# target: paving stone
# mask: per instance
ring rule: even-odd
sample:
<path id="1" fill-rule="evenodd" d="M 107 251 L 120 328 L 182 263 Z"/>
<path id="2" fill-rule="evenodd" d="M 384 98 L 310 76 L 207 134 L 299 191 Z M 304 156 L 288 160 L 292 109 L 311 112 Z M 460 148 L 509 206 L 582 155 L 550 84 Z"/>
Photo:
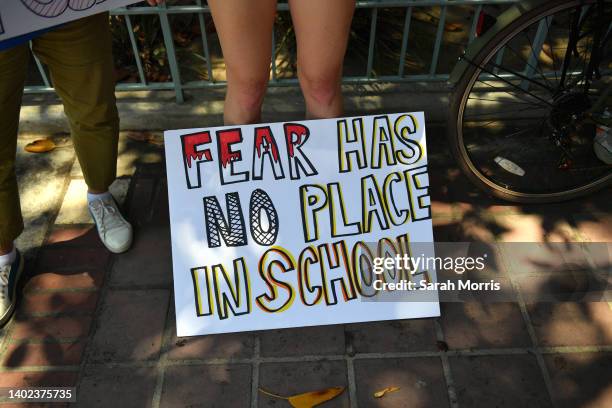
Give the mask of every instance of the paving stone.
<path id="1" fill-rule="evenodd" d="M 462 303 L 441 303 L 441 320 L 445 341 L 451 349 L 491 348 L 504 347 L 531 347 L 531 341 L 518 304 L 509 302 L 495 303 L 466 302 Z"/>
<path id="2" fill-rule="evenodd" d="M 127 252 L 116 257 L 111 278 L 111 285 L 120 287 L 141 286 L 169 286 L 172 281 L 172 264 L 169 227 L 167 225 L 163 227 L 145 227 L 136 231 L 133 247 Z"/>
<path id="3" fill-rule="evenodd" d="M 454 233 L 458 227 L 459 218 L 455 216 L 439 215 L 440 216 L 433 215 L 432 219 L 434 242 L 452 242 L 455 238 Z"/>
<path id="4" fill-rule="evenodd" d="M 41 272 L 52 272 L 68 270 L 73 271 L 79 270 L 79 271 L 95 269 L 104 269 L 106 266 L 110 257 L 110 253 L 106 249 L 100 248 L 94 249 L 84 248 L 77 251 L 71 249 L 64 248 L 60 249 L 44 249 L 39 255 L 37 262 L 37 269 Z"/>
<path id="5" fill-rule="evenodd" d="M 523 275 L 515 279 L 526 303 L 547 302 L 557 303 L 560 302 L 595 302 L 600 301 L 605 298 L 605 294 L 609 291 L 609 282 L 610 274 L 604 271 L 594 270 L 583 270 L 579 271 L 571 271 L 533 275 Z"/>
<path id="6" fill-rule="evenodd" d="M 240 407 L 250 407 L 251 395 L 251 365 L 213 365 L 191 366 L 171 366 L 166 369 L 160 406 L 173 408 L 181 406 L 211 408 Z"/>
<path id="7" fill-rule="evenodd" d="M 612 275 L 612 242 L 602 243 L 585 243 L 581 244 L 584 246 L 584 252 L 590 266 L 590 268 L 594 268 L 606 273 L 608 277 Z"/>
<path id="8" fill-rule="evenodd" d="M 449 407 L 448 395 L 441 362 L 439 358 L 403 358 L 397 359 L 386 358 L 384 359 L 360 359 L 354 361 L 357 390 L 357 396 L 359 407 L 409 407 L 413 408 L 440 407 Z M 381 398 L 375 398 L 373 394 L 388 387 L 400 387 L 397 391 L 387 394 Z"/>
<path id="9" fill-rule="evenodd" d="M 53 403 L 27 403 L 25 407 L 30 408 L 61 408 L 68 407 L 70 403 L 60 403 L 57 402 Z M 2 408 L 24 408 L 24 407 L 24 404 L 20 403 L 12 404 L 8 403 L 10 404 L 2 404 Z"/>
<path id="10" fill-rule="evenodd" d="M 80 314 L 93 313 L 96 307 L 98 295 L 97 292 L 61 292 L 41 293 L 31 292 L 25 294 L 19 307 L 19 313 L 25 315 L 51 313 L 65 313 Z"/>
<path id="11" fill-rule="evenodd" d="M 312 362 L 286 363 L 265 363 L 260 365 L 259 382 L 260 388 L 272 393 L 283 396 L 289 396 L 338 386 L 347 388 L 341 395 L 325 403 L 325 408 L 344 407 L 349 408 L 349 401 L 346 365 L 344 361 L 323 361 Z M 283 401 L 266 395 L 260 392 L 258 400 L 258 407 L 278 407 L 285 406 Z"/>
<path id="12" fill-rule="evenodd" d="M 431 210 L 433 218 L 446 216 L 449 217 L 453 215 L 454 211 L 454 206 L 452 202 L 440 200 L 431 200 Z"/>
<path id="13" fill-rule="evenodd" d="M 131 200 L 129 203 L 128 217 L 134 226 L 138 226 L 147 225 L 151 217 L 151 206 L 157 182 L 155 179 L 150 178 L 146 178 L 136 175 L 136 179 L 132 186 L 132 193 Z"/>
<path id="14" fill-rule="evenodd" d="M 354 352 L 359 353 L 433 351 L 436 351 L 436 337 L 434 323 L 434 319 L 413 319 L 409 320 L 398 320 L 378 322 L 373 322 L 353 324 L 347 324 L 345 329 L 348 340 L 352 345 Z"/>
<path id="15" fill-rule="evenodd" d="M 475 211 L 461 215 L 456 224 L 454 229 L 449 231 L 449 240 L 453 242 L 494 242 L 496 238 L 506 230 L 496 222 L 492 215 L 479 211 Z"/>
<path id="16" fill-rule="evenodd" d="M 582 303 L 568 302 L 560 302 L 558 303 L 536 303 L 528 305 L 528 309 L 540 346 L 574 346 L 597 345 L 612 345 L 612 311 L 606 302 L 586 302 Z"/>
<path id="17" fill-rule="evenodd" d="M 68 343 L 45 342 L 41 343 L 26 343 L 10 344 L 4 355 L 2 362 L 2 366 L 12 368 L 32 366 L 60 366 L 79 365 L 83 354 L 84 346 L 84 342 Z"/>
<path id="18" fill-rule="evenodd" d="M 459 405 L 474 408 L 485 408 L 496 407 L 500 408 L 531 407 L 552 407 L 540 370 L 534 355 L 523 355 L 451 357 L 449 359 Z"/>
<path id="19" fill-rule="evenodd" d="M 275 330 L 262 331 L 259 335 L 261 340 L 261 356 L 291 356 L 344 354 L 345 348 L 344 327 L 341 325 L 327 325 L 325 326 L 318 326 L 298 328 Z"/>
<path id="20" fill-rule="evenodd" d="M 76 385 L 78 375 L 78 371 L 16 371 L 12 372 L 3 372 L 0 376 L 0 387 L 70 387 Z"/>
<path id="21" fill-rule="evenodd" d="M 25 144 L 41 137 L 49 137 L 49 133 L 45 132 L 45 136 L 25 137 L 22 133 L 18 139 L 16 170 L 20 193 L 21 207 L 25 225 L 25 230 L 16 241 L 17 246 L 23 252 L 38 248 L 43 242 L 49 226 L 57 211 L 57 204 L 64 192 L 65 179 L 74 160 L 74 150 L 70 148 L 55 149 L 54 151 L 43 154 L 32 154 L 24 151 Z M 65 136 L 59 137 L 52 136 L 55 142 L 61 144 L 68 141 Z"/>
<path id="22" fill-rule="evenodd" d="M 520 242 L 505 242 L 498 245 L 504 261 L 508 267 L 509 272 L 513 277 L 517 277 L 535 273 L 565 272 L 574 269 L 573 264 L 567 261 L 571 258 L 575 260 L 578 243 L 568 243 L 558 244 L 552 243 Z M 571 255 L 564 256 L 565 251 L 572 251 Z"/>
<path id="23" fill-rule="evenodd" d="M 152 218 L 152 224 L 155 225 L 167 226 L 169 223 L 169 208 L 168 193 L 167 180 L 164 175 L 164 177 L 160 179 L 156 193 L 153 205 Z"/>
<path id="24" fill-rule="evenodd" d="M 590 407 L 612 407 L 612 391 L 610 385 L 610 367 L 612 367 L 612 353 L 607 353 L 575 353 L 553 354 L 544 356 L 552 382 L 553 394 L 559 408 Z"/>
<path id="25" fill-rule="evenodd" d="M 71 317 L 66 316 L 64 317 L 29 317 L 15 321 L 11 335 L 14 340 L 29 339 L 49 339 L 78 338 L 87 337 L 92 319 L 88 317 L 75 316 Z"/>
<path id="26" fill-rule="evenodd" d="M 557 219 L 561 218 L 570 219 L 575 215 L 582 215 L 605 214 L 609 213 L 609 203 L 612 202 L 612 188 L 607 190 L 598 192 L 597 193 L 574 200 L 556 203 L 532 204 L 521 204 L 521 212 L 525 214 L 530 214 Z"/>
<path id="27" fill-rule="evenodd" d="M 168 358 L 172 360 L 206 359 L 227 358 L 247 358 L 251 357 L 253 353 L 254 342 L 252 333 L 230 333 L 228 334 L 219 334 L 202 336 L 184 337 L 179 338 L 174 335 L 169 345 L 168 354 Z"/>
<path id="28" fill-rule="evenodd" d="M 54 247 L 87 248 L 97 248 L 102 249 L 103 245 L 100 239 L 95 226 L 91 225 L 55 225 L 51 233 L 47 239 L 45 245 Z"/>
<path id="29" fill-rule="evenodd" d="M 572 229 L 567 220 L 563 218 L 557 219 L 552 222 L 544 217 L 537 215 L 531 215 L 522 214 L 518 215 L 497 215 L 495 218 L 496 222 L 502 227 L 503 232 L 498 235 L 497 239 L 504 242 L 571 242 L 577 240 L 576 232 Z"/>
<path id="30" fill-rule="evenodd" d="M 144 291 L 132 290 L 108 291 L 98 318 L 91 348 L 91 361 L 101 362 L 157 359 L 159 355 L 169 300 L 169 294 L 167 290 L 148 290 Z"/>
<path id="31" fill-rule="evenodd" d="M 24 288 L 24 292 L 34 291 L 55 290 L 86 289 L 93 290 L 101 287 L 105 274 L 104 270 L 98 269 L 92 269 L 88 271 L 74 271 L 52 272 L 43 272 L 30 277 L 25 284 Z"/>
<path id="32" fill-rule="evenodd" d="M 595 215 L 583 216 L 578 215 L 574 217 L 576 221 L 578 230 L 581 237 L 584 237 L 585 241 L 596 242 L 612 242 L 612 215 L 608 214 L 600 216 Z M 609 202 L 608 204 L 608 211 L 609 209 Z"/>
<path id="33" fill-rule="evenodd" d="M 206 359 L 229 358 L 247 358 L 252 357 L 253 353 L 255 332 L 228 333 L 202 336 L 180 337 L 176 337 L 176 325 L 174 305 L 170 304 L 171 309 L 167 325 L 172 327 L 172 337 L 169 344 L 165 345 L 167 351 L 167 355 L 170 360 Z"/>
<path id="34" fill-rule="evenodd" d="M 155 368 L 103 368 L 90 366 L 85 369 L 78 391 L 76 406 L 89 408 L 114 406 L 127 407 L 151 407 L 156 383 L 157 373 Z"/>

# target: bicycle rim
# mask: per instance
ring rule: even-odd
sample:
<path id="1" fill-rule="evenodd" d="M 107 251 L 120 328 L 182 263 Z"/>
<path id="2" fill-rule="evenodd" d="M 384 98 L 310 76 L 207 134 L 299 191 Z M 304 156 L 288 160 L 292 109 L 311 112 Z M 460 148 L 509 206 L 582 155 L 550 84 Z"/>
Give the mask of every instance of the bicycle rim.
<path id="1" fill-rule="evenodd" d="M 597 6 L 594 0 L 577 9 L 579 0 L 562 3 L 550 4 L 520 18 L 493 39 L 480 55 L 470 62 L 474 65 L 466 77 L 456 117 L 457 152 L 465 168 L 482 187 L 503 198 L 521 202 L 558 201 L 578 196 L 606 185 L 612 180 L 612 168 L 597 157 L 593 149 L 593 140 L 599 125 L 594 123 L 591 113 L 586 114 L 610 83 L 610 31 L 600 41 L 601 59 L 598 65 L 601 76 L 587 82 L 586 70 L 593 48 Z M 570 33 L 575 20 L 579 21 L 578 37 L 569 64 L 565 63 Z M 564 90 L 559 91 L 564 64 L 566 67 Z M 596 114 L 601 116 L 609 102 L 605 102 Z M 606 15 L 610 13 L 611 3 L 604 4 Z"/>

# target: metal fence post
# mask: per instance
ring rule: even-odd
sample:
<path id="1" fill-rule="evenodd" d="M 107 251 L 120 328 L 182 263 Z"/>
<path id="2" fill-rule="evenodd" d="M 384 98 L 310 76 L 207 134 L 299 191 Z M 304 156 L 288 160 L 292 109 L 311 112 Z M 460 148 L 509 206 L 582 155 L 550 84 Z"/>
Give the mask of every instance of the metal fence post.
<path id="1" fill-rule="evenodd" d="M 161 6 L 158 6 L 161 12 L 159 14 L 163 37 L 166 48 L 169 65 L 176 96 L 177 103 L 184 103 L 184 97 L 181 80 L 180 72 L 177 61 L 173 38 L 165 3 Z"/>

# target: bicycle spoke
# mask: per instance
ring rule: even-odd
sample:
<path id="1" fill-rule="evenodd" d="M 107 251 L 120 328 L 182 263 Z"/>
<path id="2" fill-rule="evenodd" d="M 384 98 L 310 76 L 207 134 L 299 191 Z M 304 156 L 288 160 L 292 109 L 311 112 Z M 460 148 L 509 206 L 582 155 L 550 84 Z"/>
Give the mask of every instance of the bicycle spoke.
<path id="1" fill-rule="evenodd" d="M 534 59 L 536 63 L 537 67 L 536 71 L 540 73 L 540 75 L 547 83 L 549 82 L 545 76 L 541 67 L 539 60 L 539 55 L 536 55 L 533 47 L 533 43 L 529 37 L 527 35 L 527 39 L 529 43 L 531 51 L 531 55 Z M 537 83 L 537 81 L 533 81 L 531 82 Z M 526 35 L 525 31 L 523 33 Z"/>
<path id="2" fill-rule="evenodd" d="M 500 102 L 500 100 L 490 99 L 482 98 L 478 98 L 470 96 L 468 99 L 478 100 L 495 102 L 499 103 L 510 104 L 531 105 L 529 106 L 538 106 L 540 105 L 535 105 L 531 103 L 523 102 L 510 101 L 504 100 Z"/>
<path id="3" fill-rule="evenodd" d="M 554 194 L 573 196 L 578 191 L 591 189 L 612 177 L 612 166 L 607 166 L 595 155 L 593 145 L 595 126 L 588 118 L 588 112 L 600 112 L 605 104 L 598 101 L 605 97 L 610 81 L 610 53 L 607 46 L 609 27 L 609 2 L 605 6 L 591 7 L 596 1 L 590 0 L 579 7 L 568 0 L 558 0 L 562 7 L 540 8 L 539 15 L 528 20 L 521 16 L 515 30 L 509 29 L 508 34 L 496 43 L 487 45 L 490 54 L 473 59 L 463 57 L 471 67 L 472 80 L 465 83 L 461 101 L 459 142 L 464 147 L 457 150 L 459 159 L 465 162 L 484 187 L 492 191 L 545 197 Z M 520 173 L 499 162 L 499 157 L 518 167 Z M 504 58 L 499 58 L 500 49 L 507 50 Z"/>
<path id="4" fill-rule="evenodd" d="M 532 111 L 534 110 L 530 107 L 526 108 L 508 111 L 504 111 L 505 114 L 519 113 L 528 111 Z M 486 112 L 484 113 L 473 114 L 468 117 L 470 118 L 479 117 L 493 114 L 490 112 Z"/>
<path id="5" fill-rule="evenodd" d="M 532 105 L 533 106 L 544 106 L 544 105 L 536 103 L 527 99 L 525 99 L 521 97 L 516 94 L 514 94 L 509 91 L 503 90 L 505 88 L 499 88 L 494 86 L 483 80 L 478 81 L 494 89 L 499 90 L 498 92 L 500 92 L 505 93 L 523 101 L 528 104 Z"/>
<path id="6" fill-rule="evenodd" d="M 503 68 L 505 71 L 517 77 L 534 84 L 539 86 L 547 90 L 552 93 L 553 89 L 548 86 L 538 82 L 522 74 L 508 68 L 505 68 L 495 63 L 491 62 L 488 63 L 499 70 L 498 71 Z"/>
<path id="7" fill-rule="evenodd" d="M 503 82 L 508 84 L 514 88 L 527 95 L 531 96 L 539 101 L 544 103 L 544 105 L 549 106 L 553 106 L 549 102 L 537 96 L 523 90 L 518 86 L 502 78 L 498 78 Z M 506 91 L 502 91 L 503 92 L 513 96 L 526 102 L 526 103 L 530 103 L 535 106 L 543 106 L 542 103 L 536 103 L 534 102 L 519 96 L 515 93 L 511 93 L 510 91 Z M 489 84 L 483 80 L 479 81 L 495 89 L 505 89 L 503 88 L 498 88 L 493 85 Z"/>
<path id="8" fill-rule="evenodd" d="M 538 70 L 534 67 L 526 60 L 515 50 L 512 47 L 508 46 L 507 47 L 513 54 L 524 62 L 526 67 L 533 68 L 531 69 Z M 541 84 L 533 79 L 534 78 L 528 78 L 523 76 L 523 79 L 525 79 L 530 81 L 540 86 L 545 87 L 548 89 L 550 88 L 545 86 L 546 85 Z M 490 64 L 494 65 L 494 68 L 498 66 L 497 62 L 495 63 L 490 62 Z"/>

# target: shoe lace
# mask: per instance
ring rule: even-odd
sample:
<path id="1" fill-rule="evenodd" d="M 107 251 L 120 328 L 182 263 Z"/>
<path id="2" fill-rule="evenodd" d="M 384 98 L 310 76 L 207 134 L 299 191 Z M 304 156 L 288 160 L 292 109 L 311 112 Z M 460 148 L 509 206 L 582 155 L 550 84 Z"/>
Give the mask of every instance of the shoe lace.
<path id="1" fill-rule="evenodd" d="M 117 208 L 112 200 L 104 200 L 100 199 L 92 202 L 90 205 L 92 212 L 96 221 L 97 227 L 102 234 L 105 234 L 106 232 L 122 225 L 123 223 Z"/>

